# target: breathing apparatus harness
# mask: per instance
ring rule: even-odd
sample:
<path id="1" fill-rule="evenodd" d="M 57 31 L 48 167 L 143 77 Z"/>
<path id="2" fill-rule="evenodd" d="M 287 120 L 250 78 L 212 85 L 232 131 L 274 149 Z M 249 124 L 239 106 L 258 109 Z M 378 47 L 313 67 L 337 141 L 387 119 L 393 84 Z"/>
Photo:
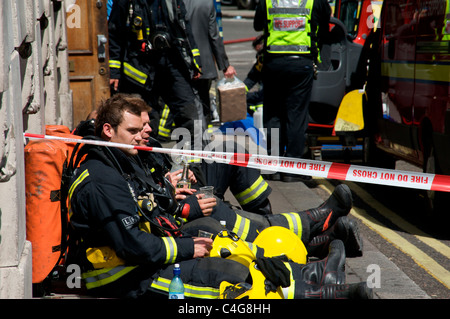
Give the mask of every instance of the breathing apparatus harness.
<path id="1" fill-rule="evenodd" d="M 139 43 L 139 48 L 142 52 L 147 53 L 156 50 L 156 51 L 170 48 L 174 45 L 178 45 L 190 51 L 189 45 L 186 40 L 187 38 L 187 34 L 186 27 L 183 20 L 179 6 L 173 3 L 173 0 L 163 0 L 167 8 L 168 18 L 179 26 L 181 31 L 181 35 L 184 39 L 180 37 L 173 38 L 167 26 L 161 23 L 155 24 L 153 19 L 154 13 L 152 9 L 148 8 L 148 4 L 145 2 L 140 4 L 147 15 L 150 32 L 146 32 L 143 18 L 134 13 L 136 12 L 135 7 L 136 5 L 134 0 L 130 0 L 129 3 L 128 10 L 127 25 L 131 25 L 131 29 L 136 34 L 136 38 Z M 159 5 L 158 12 L 159 16 L 162 16 L 162 9 Z"/>
<path id="2" fill-rule="evenodd" d="M 138 212 L 141 217 L 147 222 L 154 226 L 159 235 L 177 237 L 181 236 L 181 229 L 184 223 L 183 218 L 189 211 L 189 204 L 179 204 L 175 197 L 175 189 L 168 179 L 163 177 L 161 185 L 154 182 L 149 179 L 144 180 L 138 176 L 133 176 L 138 180 L 141 185 L 145 185 L 148 189 L 152 189 L 154 198 L 160 210 L 161 214 L 156 214 L 152 212 L 153 204 L 150 199 L 144 198 L 140 198 L 136 195 L 136 191 L 130 182 L 131 176 L 125 173 L 118 160 L 109 147 L 103 147 L 106 158 L 109 162 L 107 165 L 116 169 L 125 180 Z M 86 145 L 77 152 L 80 144 L 77 144 L 75 147 L 68 165 L 67 175 L 72 175 L 75 169 L 90 149 L 96 146 Z M 168 218 L 162 215 L 172 215 L 178 224 L 175 224 Z M 92 136 L 87 136 L 82 139 L 99 139 L 98 137 Z"/>

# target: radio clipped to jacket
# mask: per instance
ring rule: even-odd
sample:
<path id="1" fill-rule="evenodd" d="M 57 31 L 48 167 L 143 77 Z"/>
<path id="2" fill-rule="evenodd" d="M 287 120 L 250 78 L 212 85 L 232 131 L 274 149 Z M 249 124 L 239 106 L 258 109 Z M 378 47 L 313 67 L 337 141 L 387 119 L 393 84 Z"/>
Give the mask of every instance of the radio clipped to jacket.
<path id="1" fill-rule="evenodd" d="M 161 25 L 157 25 L 155 29 L 150 34 L 149 39 L 143 41 L 141 49 L 142 52 L 149 52 L 153 50 L 162 50 L 167 49 L 172 47 L 172 38 L 166 27 Z"/>

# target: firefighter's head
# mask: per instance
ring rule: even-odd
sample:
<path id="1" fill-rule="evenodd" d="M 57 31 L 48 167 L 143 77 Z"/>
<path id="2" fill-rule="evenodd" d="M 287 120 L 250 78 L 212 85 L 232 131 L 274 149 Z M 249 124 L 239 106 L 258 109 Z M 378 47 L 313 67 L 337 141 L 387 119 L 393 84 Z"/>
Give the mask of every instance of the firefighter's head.
<path id="1" fill-rule="evenodd" d="M 95 134 L 105 140 L 110 142 L 134 145 L 139 145 L 142 139 L 141 131 L 143 130 L 143 125 L 141 116 L 142 112 L 149 111 L 150 109 L 146 103 L 141 99 L 134 96 L 119 93 L 114 95 L 110 98 L 103 102 L 101 104 L 97 111 Z M 137 155 L 137 149 L 122 148 L 121 150 L 128 155 Z"/>

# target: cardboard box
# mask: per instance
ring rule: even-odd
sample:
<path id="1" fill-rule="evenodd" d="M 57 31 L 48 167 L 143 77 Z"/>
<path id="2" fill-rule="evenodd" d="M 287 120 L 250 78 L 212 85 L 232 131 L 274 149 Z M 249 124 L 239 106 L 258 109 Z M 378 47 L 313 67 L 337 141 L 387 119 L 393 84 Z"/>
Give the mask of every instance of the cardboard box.
<path id="1" fill-rule="evenodd" d="M 221 81 L 225 83 L 217 85 L 217 98 L 219 109 L 220 122 L 228 122 L 240 120 L 247 118 L 247 110 L 246 93 L 245 84 L 240 81 L 227 82 Z"/>

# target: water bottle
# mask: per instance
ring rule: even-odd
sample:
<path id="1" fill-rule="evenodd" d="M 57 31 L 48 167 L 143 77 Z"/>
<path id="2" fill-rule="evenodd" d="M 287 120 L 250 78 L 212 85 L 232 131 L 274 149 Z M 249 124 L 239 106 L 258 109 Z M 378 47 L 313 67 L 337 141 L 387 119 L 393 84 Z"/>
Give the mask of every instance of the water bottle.
<path id="1" fill-rule="evenodd" d="M 182 176 L 180 180 L 177 183 L 176 187 L 179 188 L 189 188 L 191 187 L 191 183 L 189 179 L 189 163 L 184 163 L 183 168 Z"/>
<path id="2" fill-rule="evenodd" d="M 184 286 L 182 281 L 180 277 L 180 265 L 176 263 L 173 272 L 174 276 L 169 286 L 169 299 L 184 299 Z"/>

